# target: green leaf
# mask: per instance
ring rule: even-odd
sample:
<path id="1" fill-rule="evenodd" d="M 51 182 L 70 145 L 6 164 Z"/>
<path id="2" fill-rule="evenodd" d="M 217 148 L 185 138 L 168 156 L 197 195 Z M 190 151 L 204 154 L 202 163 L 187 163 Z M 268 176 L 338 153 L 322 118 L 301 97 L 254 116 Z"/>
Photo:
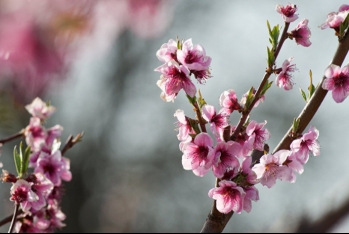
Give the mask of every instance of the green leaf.
<path id="1" fill-rule="evenodd" d="M 203 98 L 200 90 L 198 90 L 199 96 L 198 102 L 200 109 L 201 109 L 203 105 L 207 104 L 205 100 Z"/>
<path id="2" fill-rule="evenodd" d="M 305 92 L 300 88 L 299 88 L 302 96 L 305 101 L 307 102 L 307 98 Z"/>
<path id="3" fill-rule="evenodd" d="M 253 91 L 255 90 L 253 89 L 255 88 L 251 87 L 246 98 L 246 102 L 244 108 L 244 110 L 247 110 L 251 104 L 253 100 L 254 96 Z"/>
<path id="4" fill-rule="evenodd" d="M 266 92 L 271 86 L 273 82 L 274 81 L 269 81 L 271 82 L 266 82 L 261 92 L 260 96 L 264 95 Z"/>
<path id="5" fill-rule="evenodd" d="M 190 103 L 190 104 L 195 105 L 196 101 L 196 96 L 192 97 L 190 97 L 187 93 L 186 96 L 188 99 Z"/>
<path id="6" fill-rule="evenodd" d="M 300 121 L 300 118 L 294 118 L 294 120 L 292 126 L 292 130 L 293 134 L 296 134 L 297 133 Z"/>
<path id="7" fill-rule="evenodd" d="M 13 151 L 14 157 L 14 158 L 16 169 L 18 176 L 21 176 L 21 164 L 22 166 L 21 161 L 20 154 L 18 153 L 17 146 L 14 147 L 14 153 Z"/>
<path id="8" fill-rule="evenodd" d="M 268 19 L 267 21 L 267 25 L 270 37 L 272 37 L 272 33 L 270 25 Z"/>
<path id="9" fill-rule="evenodd" d="M 274 63 L 274 54 L 272 50 L 268 47 L 267 46 L 268 61 L 268 67 L 272 67 Z"/>
<path id="10" fill-rule="evenodd" d="M 343 37 L 344 37 L 346 29 L 348 28 L 349 22 L 349 14 L 348 14 L 345 19 L 342 23 L 340 23 L 339 31 L 339 35 L 338 36 L 340 41 Z"/>
<path id="11" fill-rule="evenodd" d="M 310 99 L 315 91 L 315 87 L 312 82 L 312 73 L 311 69 L 309 73 L 310 79 L 310 84 L 308 88 L 309 92 L 309 96 L 308 94 L 309 99 Z"/>
<path id="12" fill-rule="evenodd" d="M 25 150 L 23 157 L 22 166 L 22 174 L 24 174 L 28 171 L 27 170 L 29 163 L 29 159 L 31 151 L 31 148 L 28 146 Z"/>

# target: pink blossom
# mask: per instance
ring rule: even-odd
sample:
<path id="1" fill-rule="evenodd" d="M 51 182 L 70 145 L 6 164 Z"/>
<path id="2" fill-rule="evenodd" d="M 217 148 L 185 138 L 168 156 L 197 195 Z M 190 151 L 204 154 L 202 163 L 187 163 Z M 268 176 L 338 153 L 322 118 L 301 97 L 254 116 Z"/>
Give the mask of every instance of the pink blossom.
<path id="1" fill-rule="evenodd" d="M 319 132 L 315 127 L 311 126 L 308 131 L 307 133 L 306 133 L 300 138 L 293 141 L 290 146 L 291 150 L 297 154 L 297 158 L 300 162 L 300 163 L 304 164 L 308 161 L 309 157 L 309 153 L 311 152 L 316 156 L 320 155 L 320 145 L 317 139 L 319 135 Z"/>
<path id="2" fill-rule="evenodd" d="M 252 208 L 252 204 L 251 200 L 256 201 L 260 200 L 259 199 L 259 193 L 257 189 L 253 186 L 249 187 L 243 188 L 245 195 L 243 203 L 243 210 L 244 210 L 248 213 L 250 212 Z"/>
<path id="3" fill-rule="evenodd" d="M 186 117 L 183 110 L 179 110 L 179 109 L 175 112 L 174 117 L 177 117 L 178 121 L 176 123 L 178 127 L 178 131 L 179 133 L 177 135 L 178 140 L 183 141 L 187 139 L 190 133 L 191 134 L 195 134 L 195 132 L 191 126 L 189 121 L 188 118 L 189 117 Z"/>
<path id="4" fill-rule="evenodd" d="M 47 135 L 46 129 L 41 125 L 41 120 L 37 117 L 33 117 L 31 118 L 30 119 L 30 123 L 26 128 L 24 133 L 26 140 L 27 145 L 30 146 L 32 151 L 39 151 L 41 148 L 45 143 Z"/>
<path id="5" fill-rule="evenodd" d="M 182 48 L 182 49 L 177 51 L 177 58 L 179 62 L 187 67 L 193 73 L 200 83 L 201 83 L 203 79 L 206 79 L 210 77 L 209 72 L 208 70 L 211 62 L 211 58 L 210 57 L 206 55 L 205 49 L 200 45 L 193 45 L 192 40 L 193 39 L 188 39 L 183 43 Z"/>
<path id="6" fill-rule="evenodd" d="M 282 17 L 285 22 L 288 23 L 294 22 L 297 18 L 298 20 L 298 15 L 294 13 L 297 11 L 297 6 L 293 4 L 287 4 L 286 6 L 278 5 L 280 4 L 276 5 L 276 11 L 281 14 Z"/>
<path id="7" fill-rule="evenodd" d="M 241 148 L 241 153 L 239 157 L 244 157 L 249 154 L 250 151 L 253 150 L 253 145 L 255 141 L 255 135 L 253 134 L 250 136 L 249 137 L 246 133 L 246 131 L 244 131 L 238 134 L 236 139 L 234 140 L 237 142 L 241 145 L 242 149 Z M 231 126 L 232 133 L 233 132 L 234 132 L 236 128 L 236 126 Z"/>
<path id="8" fill-rule="evenodd" d="M 300 174 L 302 174 L 304 171 L 304 163 L 301 163 L 298 158 L 297 153 L 293 152 L 288 156 L 287 160 L 284 163 L 284 165 L 288 166 L 290 168 L 294 171 Z"/>
<path id="9" fill-rule="evenodd" d="M 213 149 L 213 141 L 209 134 L 205 133 L 200 133 L 195 137 L 194 141 L 186 144 L 183 148 L 182 165 L 185 170 L 193 170 L 194 174 L 201 177 L 205 175 L 210 169 L 212 165 L 215 156 L 215 152 Z"/>
<path id="10" fill-rule="evenodd" d="M 190 79 L 189 72 L 189 71 L 185 66 L 181 65 L 179 65 L 176 61 L 172 60 L 169 61 L 169 62 L 155 69 L 155 71 L 162 73 L 161 77 L 160 78 L 161 82 L 158 81 L 158 85 L 162 90 L 166 97 L 169 96 L 175 95 L 175 97 L 177 96 L 178 92 L 182 89 L 191 97 L 195 96 L 196 92 L 196 88 L 195 86 Z"/>
<path id="11" fill-rule="evenodd" d="M 256 136 L 254 138 L 253 148 L 259 150 L 259 151 L 263 151 L 264 149 L 264 142 L 268 140 L 270 137 L 270 133 L 267 129 L 263 129 L 264 126 L 266 125 L 267 121 L 264 121 L 264 123 L 257 123 L 256 121 L 252 120 L 248 125 L 246 129 L 246 132 L 247 136 L 251 137 L 252 135 Z"/>
<path id="12" fill-rule="evenodd" d="M 218 178 L 222 178 L 227 170 L 232 170 L 230 169 L 238 167 L 241 165 L 236 157 L 238 155 L 240 155 L 241 148 L 240 144 L 232 141 L 227 141 L 229 142 L 223 142 L 217 143 L 216 147 L 215 148 L 215 156 L 212 169 L 213 170 L 213 174 Z"/>
<path id="13" fill-rule="evenodd" d="M 303 19 L 297 26 L 296 28 L 289 33 L 290 37 L 295 39 L 296 43 L 301 45 L 307 47 L 311 45 L 311 43 L 309 39 L 311 35 L 311 32 L 309 28 L 308 27 L 308 21 L 307 19 Z"/>
<path id="14" fill-rule="evenodd" d="M 216 207 L 219 212 L 226 214 L 232 211 L 236 213 L 240 213 L 243 209 L 243 205 L 245 194 L 246 194 L 242 188 L 238 186 L 234 182 L 230 181 L 223 180 L 219 182 L 219 187 L 213 188 L 209 191 L 208 196 L 216 200 Z"/>
<path id="15" fill-rule="evenodd" d="M 39 199 L 38 195 L 32 190 L 32 183 L 28 183 L 28 182 L 22 179 L 18 179 L 16 183 L 13 184 L 10 190 L 11 192 L 11 196 L 10 200 L 16 202 L 16 204 L 20 204 L 22 209 L 24 212 L 28 212 L 32 206 L 33 203 L 38 201 Z"/>
<path id="16" fill-rule="evenodd" d="M 270 188 L 275 185 L 277 179 L 293 182 L 293 172 L 290 168 L 285 165 L 283 165 L 287 158 L 291 153 L 291 151 L 285 150 L 280 150 L 273 155 L 269 154 L 263 155 L 260 160 L 260 163 L 254 165 L 252 169 L 256 174 L 258 179 L 259 179 L 261 184 Z"/>
<path id="17" fill-rule="evenodd" d="M 332 90 L 332 96 L 335 102 L 340 103 L 344 101 L 349 94 L 349 64 L 345 66 L 341 69 L 339 66 L 332 64 L 325 70 L 325 75 L 327 79 L 323 80 L 322 88 L 326 90 Z"/>
<path id="18" fill-rule="evenodd" d="M 34 202 L 32 202 L 32 210 L 37 211 L 44 207 L 46 204 L 46 199 L 47 197 L 51 192 L 53 188 L 54 187 L 52 182 L 48 179 L 41 173 L 37 173 L 33 176 L 35 176 L 35 181 L 33 181 L 32 190 L 37 194 L 38 198 L 38 200 Z"/>
<path id="19" fill-rule="evenodd" d="M 231 90 L 224 91 L 220 96 L 219 102 L 221 107 L 222 107 L 227 114 L 231 114 L 234 110 L 240 110 L 241 108 L 240 104 L 238 102 L 235 91 L 233 89 L 229 89 Z"/>
<path id="20" fill-rule="evenodd" d="M 222 110 L 217 114 L 214 106 L 206 104 L 202 107 L 202 116 L 206 121 L 210 123 L 210 127 L 213 134 L 214 134 L 218 141 L 224 141 L 223 136 L 224 128 L 228 126 L 228 118 L 229 116 L 223 111 Z"/>
<path id="21" fill-rule="evenodd" d="M 281 88 L 284 88 L 285 90 L 289 90 L 293 88 L 293 84 L 294 84 L 292 80 L 292 76 L 290 73 L 290 72 L 294 72 L 296 69 L 294 64 L 291 65 L 290 62 L 292 61 L 293 57 L 292 57 L 287 60 L 285 60 L 282 66 L 282 70 L 278 75 L 276 78 L 276 85 Z"/>
<path id="22" fill-rule="evenodd" d="M 246 181 L 252 185 L 257 184 L 258 182 L 256 173 L 251 169 L 252 158 L 251 156 L 247 156 L 243 161 L 241 167 L 242 174 L 245 176 Z"/>
<path id="23" fill-rule="evenodd" d="M 61 152 L 58 150 L 52 154 L 50 154 L 43 152 L 42 153 L 38 159 L 34 171 L 36 173 L 43 173 L 55 186 L 59 186 L 61 184 L 61 180 L 69 181 L 73 178 L 72 177 L 70 170 L 70 164 L 69 159 L 65 158 L 61 156 Z"/>
<path id="24" fill-rule="evenodd" d="M 173 60 L 177 60 L 176 51 L 177 53 L 177 42 L 172 39 L 171 38 L 168 42 L 168 43 L 163 44 L 159 50 L 156 53 L 157 58 L 162 62 L 164 62 L 166 63 L 173 59 Z"/>
<path id="25" fill-rule="evenodd" d="M 40 120 L 44 120 L 51 116 L 56 110 L 56 108 L 44 102 L 39 98 L 38 97 L 34 99 L 31 104 L 25 106 L 25 107 L 30 114 L 34 117 L 38 117 Z"/>
<path id="26" fill-rule="evenodd" d="M 53 145 L 55 140 L 61 137 L 62 131 L 63 133 L 63 128 L 62 126 L 57 124 L 57 125 L 54 126 L 48 129 L 47 130 L 47 136 L 45 142 L 46 145 L 44 146 L 51 148 Z"/>
<path id="27" fill-rule="evenodd" d="M 343 23 L 347 16 L 349 12 L 349 5 L 345 4 L 341 5 L 338 11 L 339 12 L 332 12 L 328 14 L 327 19 L 320 27 L 322 29 L 331 28 L 335 29 L 336 32 L 339 32 L 339 28 L 341 23 Z"/>

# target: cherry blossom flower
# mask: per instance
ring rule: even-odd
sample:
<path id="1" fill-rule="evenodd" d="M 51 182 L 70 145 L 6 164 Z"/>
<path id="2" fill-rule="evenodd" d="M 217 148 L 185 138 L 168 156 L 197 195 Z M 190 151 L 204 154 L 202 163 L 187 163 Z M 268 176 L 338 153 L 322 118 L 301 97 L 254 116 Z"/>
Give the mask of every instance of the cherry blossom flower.
<path id="1" fill-rule="evenodd" d="M 288 156 L 288 157 L 284 163 L 283 164 L 287 166 L 297 173 L 302 174 L 304 171 L 304 163 L 301 163 L 298 158 L 297 153 L 293 152 Z"/>
<path id="2" fill-rule="evenodd" d="M 241 107 L 236 96 L 236 94 L 234 90 L 233 89 L 229 89 L 229 90 L 223 92 L 220 96 L 219 100 L 220 106 L 224 109 L 225 113 L 230 114 L 235 110 L 240 110 L 241 108 Z"/>
<path id="3" fill-rule="evenodd" d="M 217 114 L 214 106 L 206 104 L 202 107 L 202 116 L 206 121 L 210 123 L 210 127 L 213 134 L 214 134 L 218 141 L 224 141 L 223 136 L 224 128 L 228 126 L 228 116 L 223 110 L 222 112 L 223 109 Z"/>
<path id="4" fill-rule="evenodd" d="M 258 179 L 259 179 L 261 184 L 270 188 L 275 185 L 276 179 L 280 179 L 280 180 L 292 182 L 293 180 L 293 173 L 292 169 L 283 164 L 291 153 L 291 151 L 285 150 L 280 150 L 273 155 L 269 154 L 263 155 L 260 160 L 260 163 L 254 165 L 252 169 L 256 174 Z"/>
<path id="5" fill-rule="evenodd" d="M 335 29 L 336 32 L 339 32 L 339 28 L 341 23 L 345 20 L 349 12 L 349 5 L 345 4 L 344 4 L 342 5 L 341 5 L 338 11 L 339 12 L 332 12 L 328 14 L 327 19 L 324 23 L 320 25 L 321 30 L 322 29 L 331 28 Z"/>
<path id="6" fill-rule="evenodd" d="M 38 200 L 34 202 L 32 202 L 32 210 L 37 211 L 44 207 L 47 204 L 46 201 L 47 196 L 50 194 L 53 188 L 54 187 L 52 182 L 48 179 L 41 173 L 37 173 L 33 175 L 35 178 L 33 182 L 32 189 L 36 194 L 38 196 Z"/>
<path id="7" fill-rule="evenodd" d="M 278 5 L 280 4 L 276 5 L 276 11 L 281 14 L 282 17 L 285 22 L 288 23 L 294 22 L 297 18 L 298 20 L 298 15 L 294 13 L 297 11 L 297 6 L 293 4 L 287 4 L 286 6 Z"/>
<path id="8" fill-rule="evenodd" d="M 254 136 L 253 148 L 259 150 L 259 151 L 263 151 L 264 149 L 264 142 L 268 140 L 270 137 L 270 133 L 267 129 L 263 129 L 264 125 L 265 126 L 267 122 L 266 120 L 264 123 L 257 123 L 256 121 L 252 120 L 248 125 L 246 129 L 246 132 L 247 136 L 251 137 L 253 134 Z"/>
<path id="9" fill-rule="evenodd" d="M 345 66 L 341 69 L 339 66 L 332 64 L 325 70 L 325 75 L 327 79 L 325 79 L 322 85 L 322 88 L 326 90 L 331 90 L 332 92 L 332 96 L 335 102 L 340 103 L 344 101 L 347 97 L 349 94 L 349 64 Z"/>
<path id="10" fill-rule="evenodd" d="M 189 74 L 189 70 L 184 66 L 179 64 L 174 60 L 170 60 L 169 62 L 155 69 L 155 71 L 162 73 L 160 78 L 161 82 L 157 84 L 162 90 L 165 96 L 169 96 L 173 95 L 176 97 L 179 91 L 182 89 L 191 97 L 195 96 L 196 92 L 196 88 L 190 79 Z"/>
<path id="11" fill-rule="evenodd" d="M 168 42 L 168 43 L 163 44 L 159 50 L 156 53 L 157 58 L 162 62 L 164 62 L 166 63 L 173 59 L 177 61 L 177 55 L 176 57 L 177 47 L 177 42 L 172 39 L 171 38 Z"/>
<path id="12" fill-rule="evenodd" d="M 183 148 L 182 165 L 185 170 L 193 170 L 194 174 L 201 177 L 205 175 L 210 169 L 212 165 L 215 156 L 215 152 L 213 149 L 213 141 L 209 134 L 205 133 L 200 133 L 195 137 L 194 141 L 186 144 Z"/>
<path id="13" fill-rule="evenodd" d="M 55 186 L 59 186 L 61 184 L 61 180 L 69 181 L 72 179 L 72 175 L 70 171 L 69 172 L 70 166 L 69 167 L 70 164 L 69 159 L 66 158 L 61 156 L 61 152 L 58 150 L 52 154 L 50 154 L 43 152 L 40 155 L 37 161 L 36 166 L 34 170 L 35 173 L 43 173 Z"/>
<path id="14" fill-rule="evenodd" d="M 28 212 L 32 206 L 35 201 L 36 203 L 39 199 L 38 195 L 32 190 L 32 183 L 28 183 L 28 182 L 22 179 L 18 179 L 16 183 L 13 184 L 10 190 L 11 192 L 11 196 L 10 200 L 16 202 L 16 204 L 20 204 L 22 209 L 24 212 Z"/>
<path id="15" fill-rule="evenodd" d="M 30 123 L 26 128 L 24 132 L 25 137 L 27 145 L 30 146 L 32 151 L 39 151 L 41 148 L 45 143 L 47 135 L 46 129 L 41 125 L 41 120 L 37 117 L 33 117 L 31 118 L 30 119 Z"/>
<path id="16" fill-rule="evenodd" d="M 278 75 L 276 78 L 276 85 L 281 88 L 284 88 L 284 90 L 289 90 L 293 88 L 293 84 L 294 84 L 292 80 L 292 76 L 290 73 L 296 71 L 295 64 L 290 64 L 293 59 L 293 57 L 292 57 L 287 60 L 285 60 L 282 66 L 282 70 Z"/>
<path id="17" fill-rule="evenodd" d="M 209 67 L 211 62 L 211 57 L 207 56 L 206 55 L 205 49 L 200 45 L 193 45 L 192 40 L 193 39 L 187 39 L 182 45 L 182 49 L 177 51 L 177 58 L 179 62 L 187 67 L 193 73 L 200 83 L 204 80 L 210 77 Z"/>
<path id="18" fill-rule="evenodd" d="M 306 133 L 300 138 L 293 141 L 290 146 L 291 150 L 296 153 L 297 159 L 298 159 L 300 163 L 304 164 L 308 161 L 309 157 L 309 153 L 312 152 L 315 156 L 319 156 L 320 154 L 320 145 L 317 139 L 319 135 L 319 132 L 315 127 L 311 126 L 308 131 L 307 133 Z"/>
<path id="19" fill-rule="evenodd" d="M 51 116 L 56 110 L 56 108 L 44 102 L 39 98 L 38 97 L 34 99 L 31 104 L 26 105 L 25 107 L 30 114 L 34 117 L 38 117 L 40 120 L 44 120 Z"/>
<path id="20" fill-rule="evenodd" d="M 303 19 L 297 26 L 294 30 L 292 30 L 289 34 L 290 37 L 295 39 L 296 43 L 301 45 L 307 47 L 311 45 L 311 43 L 309 39 L 311 35 L 311 32 L 309 28 L 308 27 L 308 21 L 307 19 Z"/>
<path id="21" fill-rule="evenodd" d="M 218 178 L 222 178 L 227 170 L 232 170 L 230 169 L 235 168 L 241 166 L 236 156 L 240 154 L 241 148 L 240 144 L 232 141 L 227 141 L 229 142 L 223 142 L 217 143 L 216 147 L 215 148 L 215 156 L 212 168 L 214 176 Z"/>
<path id="22" fill-rule="evenodd" d="M 223 180 L 219 182 L 219 187 L 213 188 L 209 191 L 208 196 L 216 200 L 216 207 L 219 212 L 226 214 L 232 211 L 236 213 L 240 213 L 243 209 L 243 205 L 245 194 L 246 194 L 242 188 L 238 186 L 234 182 L 230 181 Z"/>
<path id="23" fill-rule="evenodd" d="M 195 134 L 195 132 L 192 128 L 188 119 L 188 117 L 186 117 L 183 110 L 179 110 L 179 109 L 175 112 L 174 117 L 177 117 L 178 121 L 176 123 L 178 127 L 178 131 L 179 133 L 177 135 L 178 140 L 183 141 L 187 139 L 190 133 L 191 134 Z"/>
<path id="24" fill-rule="evenodd" d="M 244 210 L 248 213 L 250 212 L 252 208 L 252 204 L 251 200 L 256 201 L 260 200 L 259 199 L 259 193 L 256 187 L 252 186 L 250 187 L 243 188 L 243 189 L 245 193 L 243 204 L 243 210 Z"/>

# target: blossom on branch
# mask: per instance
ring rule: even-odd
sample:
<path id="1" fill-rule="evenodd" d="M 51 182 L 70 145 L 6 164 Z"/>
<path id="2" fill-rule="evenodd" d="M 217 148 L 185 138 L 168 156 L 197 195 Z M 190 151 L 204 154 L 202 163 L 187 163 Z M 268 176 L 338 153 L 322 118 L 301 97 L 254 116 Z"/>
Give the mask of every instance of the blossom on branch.
<path id="1" fill-rule="evenodd" d="M 283 164 L 291 153 L 291 151 L 285 150 L 280 150 L 273 155 L 271 154 L 267 154 L 262 156 L 259 163 L 254 165 L 252 169 L 256 174 L 258 179 L 259 179 L 261 184 L 270 188 L 275 185 L 277 179 L 285 181 L 293 182 L 293 172 L 291 168 L 290 168 Z"/>
<path id="2" fill-rule="evenodd" d="M 311 152 L 316 156 L 320 155 L 320 145 L 317 139 L 319 135 L 319 131 L 314 127 L 312 125 L 307 133 L 306 133 L 300 138 L 293 141 L 290 146 L 291 150 L 295 153 L 298 160 L 303 164 L 304 164 L 308 161 L 309 157 L 309 153 Z"/>
<path id="3" fill-rule="evenodd" d="M 309 39 L 311 35 L 311 32 L 309 28 L 308 27 L 308 21 L 307 19 L 303 19 L 297 26 L 296 28 L 289 33 L 289 37 L 293 39 L 294 38 L 297 44 L 307 47 L 311 45 L 311 43 Z"/>
<path id="4" fill-rule="evenodd" d="M 213 168 L 212 166 L 213 174 L 218 178 L 222 178 L 227 170 L 231 170 L 240 166 L 240 164 L 236 156 L 241 154 L 241 147 L 239 143 L 231 141 L 227 141 L 229 142 L 221 142 L 216 145 L 215 150 L 215 157 L 213 163 Z"/>
<path id="5" fill-rule="evenodd" d="M 338 11 L 339 12 L 332 12 L 328 14 L 327 19 L 324 23 L 320 25 L 320 27 L 321 29 L 332 28 L 337 32 L 339 32 L 339 28 L 341 23 L 343 23 L 347 16 L 349 12 L 349 5 L 345 4 L 344 4 L 342 5 L 341 5 Z"/>
<path id="6" fill-rule="evenodd" d="M 210 75 L 209 68 L 211 61 L 211 57 L 207 56 L 206 55 L 205 49 L 200 45 L 193 45 L 192 40 L 193 39 L 187 39 L 182 45 L 182 49 L 177 51 L 177 58 L 179 62 L 185 66 L 193 73 L 197 80 L 201 83 L 205 80 L 211 77 Z"/>
<path id="7" fill-rule="evenodd" d="M 282 69 L 278 76 L 277 76 L 275 81 L 277 86 L 281 88 L 284 88 L 284 90 L 288 90 L 292 89 L 294 84 L 292 80 L 292 77 L 291 72 L 294 72 L 296 69 L 295 64 L 290 64 L 290 63 L 293 59 L 293 57 L 292 57 L 287 60 L 286 59 L 282 65 Z"/>
<path id="8" fill-rule="evenodd" d="M 241 213 L 244 207 L 243 206 L 244 198 L 246 194 L 244 190 L 239 186 L 237 186 L 235 182 L 223 180 L 219 182 L 219 187 L 213 188 L 209 191 L 208 196 L 212 198 L 217 201 L 216 206 L 218 211 L 222 213 L 226 214 L 232 211 L 236 213 Z"/>
<path id="9" fill-rule="evenodd" d="M 294 22 L 297 18 L 298 20 L 298 15 L 294 13 L 297 11 L 297 6 L 293 4 L 287 4 L 286 6 L 278 5 L 280 4 L 276 5 L 276 11 L 281 14 L 282 17 L 285 22 L 288 23 Z"/>
<path id="10" fill-rule="evenodd" d="M 182 163 L 184 170 L 193 170 L 194 174 L 201 177 L 205 175 L 210 169 L 212 165 L 215 156 L 215 152 L 213 149 L 213 141 L 209 134 L 205 133 L 199 133 L 195 138 L 193 142 L 190 142 L 183 146 L 183 150 Z"/>
<path id="11" fill-rule="evenodd" d="M 349 64 L 345 66 L 341 69 L 339 66 L 332 64 L 325 70 L 325 75 L 327 79 L 325 79 L 322 85 L 322 88 L 326 90 L 331 90 L 332 92 L 332 96 L 335 102 L 340 103 L 344 101 L 347 97 L 349 94 Z"/>
<path id="12" fill-rule="evenodd" d="M 241 107 L 236 96 L 236 94 L 234 90 L 233 89 L 229 89 L 229 90 L 223 92 L 220 96 L 219 101 L 220 105 L 224 110 L 227 114 L 231 114 L 234 110 L 240 110 L 241 108 Z"/>
<path id="13" fill-rule="evenodd" d="M 170 60 L 169 62 L 155 69 L 157 71 L 162 74 L 157 84 L 163 91 L 161 95 L 164 101 L 173 101 L 176 96 L 177 96 L 178 92 L 182 89 L 191 97 L 195 96 L 196 92 L 196 88 L 190 79 L 189 71 L 187 67 L 180 65 L 174 60 Z"/>
<path id="14" fill-rule="evenodd" d="M 224 141 L 223 136 L 224 128 L 228 126 L 228 118 L 229 116 L 223 111 L 221 110 L 217 115 L 215 107 L 211 105 L 205 104 L 202 108 L 202 116 L 206 121 L 210 123 L 210 127 L 212 132 L 215 136 L 218 142 L 219 141 Z"/>

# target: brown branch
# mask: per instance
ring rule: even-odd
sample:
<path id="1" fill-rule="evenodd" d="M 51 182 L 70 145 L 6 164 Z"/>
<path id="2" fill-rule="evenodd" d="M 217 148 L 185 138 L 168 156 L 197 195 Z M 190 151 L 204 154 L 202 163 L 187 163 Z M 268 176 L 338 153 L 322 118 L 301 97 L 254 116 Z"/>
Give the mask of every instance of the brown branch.
<path id="1" fill-rule="evenodd" d="M 76 134 L 78 135 L 74 138 L 71 134 L 68 138 L 62 150 L 61 149 L 61 154 L 64 155 L 68 149 L 72 148 L 76 143 L 80 142 L 82 137 L 83 137 L 84 133 L 85 132 L 80 132 L 82 133 Z"/>
<path id="2" fill-rule="evenodd" d="M 330 210 L 324 214 L 323 215 L 322 217 L 315 221 L 310 221 L 308 217 L 305 215 L 302 216 L 300 220 L 301 220 L 297 228 L 294 232 L 297 233 L 325 233 L 327 232 L 337 224 L 341 219 L 349 214 L 349 196 L 338 208 Z"/>
<path id="3" fill-rule="evenodd" d="M 328 91 L 321 88 L 324 80 L 326 79 L 323 77 L 322 81 L 317 87 L 315 92 L 298 117 L 300 120 L 298 128 L 297 133 L 302 133 L 305 129 L 314 116 L 316 112 L 320 106 L 326 95 Z M 341 66 L 348 52 L 349 48 L 349 33 L 347 33 L 343 39 L 339 44 L 336 51 L 331 63 L 335 65 Z M 282 149 L 290 149 L 290 145 L 293 139 L 290 136 L 292 129 L 292 125 L 290 128 L 273 152 L 273 154 L 278 151 Z"/>
<path id="4" fill-rule="evenodd" d="M 228 222 L 232 216 L 234 212 L 231 212 L 227 214 L 223 214 L 218 211 L 216 207 L 216 201 L 214 201 L 212 208 L 200 233 L 211 233 L 222 232 Z M 250 105 L 248 109 L 243 112 L 240 119 L 238 124 L 233 133 L 230 139 L 234 140 L 240 132 L 244 123 L 245 123 L 256 102 L 259 100 L 259 97 L 265 85 L 269 78 L 272 73 L 270 66 L 268 70 L 265 74 L 259 87 L 254 96 L 254 98 Z M 287 31 L 290 23 L 285 23 L 285 27 L 284 27 L 282 35 L 276 49 L 274 53 L 274 61 L 276 61 L 278 55 L 284 42 L 288 38 Z M 216 179 L 216 188 L 218 185 L 219 179 Z"/>
<path id="5" fill-rule="evenodd" d="M 271 71 L 272 69 L 271 65 L 270 65 L 261 82 L 254 96 L 254 98 L 250 105 L 248 109 L 242 113 L 240 120 L 235 130 L 230 139 L 235 140 L 235 139 L 240 132 L 243 125 L 246 121 L 255 104 L 256 104 L 260 97 L 259 97 L 265 85 L 269 78 L 272 73 Z M 278 55 L 284 42 L 288 37 L 287 32 L 289 25 L 289 23 L 285 23 L 285 26 L 281 37 L 276 49 L 275 48 L 274 57 L 274 61 L 276 61 Z"/>
<path id="6" fill-rule="evenodd" d="M 24 129 L 21 130 L 21 131 L 11 136 L 7 137 L 3 139 L 0 139 L 0 144 L 3 144 L 11 141 L 18 138 L 23 137 L 24 137 Z"/>

